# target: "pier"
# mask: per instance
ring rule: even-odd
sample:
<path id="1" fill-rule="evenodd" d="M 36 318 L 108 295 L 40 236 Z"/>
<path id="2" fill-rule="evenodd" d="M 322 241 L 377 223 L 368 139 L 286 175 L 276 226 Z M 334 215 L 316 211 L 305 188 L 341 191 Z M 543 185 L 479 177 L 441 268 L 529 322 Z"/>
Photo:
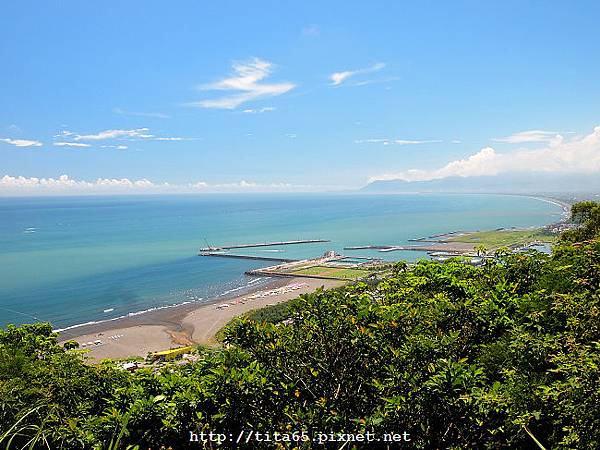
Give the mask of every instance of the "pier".
<path id="1" fill-rule="evenodd" d="M 344 247 L 344 250 L 361 250 L 370 249 L 377 250 L 380 252 L 385 252 L 405 250 L 423 250 L 424 247 L 408 246 L 403 246 L 381 245 L 366 245 L 364 246 L 358 246 Z"/>
<path id="2" fill-rule="evenodd" d="M 295 259 L 281 258 L 266 256 L 242 255 L 209 251 L 204 251 L 200 253 L 200 256 L 219 257 L 232 258 L 253 260 L 272 261 L 286 263 L 299 261 Z"/>
<path id="3" fill-rule="evenodd" d="M 409 242 L 418 242 L 437 243 L 442 242 L 447 239 L 464 233 L 466 233 L 462 231 L 459 230 L 455 231 L 451 231 L 451 232 L 435 234 L 427 237 L 416 238 L 408 239 Z"/>
<path id="4" fill-rule="evenodd" d="M 377 250 L 393 248 L 391 247 L 393 246 L 383 245 L 366 245 L 362 246 L 351 246 L 345 247 L 342 249 L 347 250 L 354 250 L 373 249 L 379 249 Z"/>
<path id="5" fill-rule="evenodd" d="M 325 243 L 330 242 L 330 240 L 320 239 L 311 239 L 307 240 L 299 240 L 281 241 L 260 243 L 242 244 L 231 245 L 221 246 L 211 246 L 205 247 L 200 249 L 200 252 L 214 252 L 224 250 L 237 249 L 248 248 L 263 247 L 274 246 L 291 245 L 304 244 L 321 243 Z"/>
<path id="6" fill-rule="evenodd" d="M 433 252 L 442 252 L 452 254 L 463 255 L 472 254 L 474 245 L 471 243 L 451 242 L 447 243 L 443 242 L 438 242 L 437 244 L 425 245 L 411 245 L 407 246 L 385 245 L 372 245 L 358 246 L 344 247 L 344 250 L 378 250 L 378 252 L 384 253 L 398 251 L 418 251 L 430 253 Z"/>

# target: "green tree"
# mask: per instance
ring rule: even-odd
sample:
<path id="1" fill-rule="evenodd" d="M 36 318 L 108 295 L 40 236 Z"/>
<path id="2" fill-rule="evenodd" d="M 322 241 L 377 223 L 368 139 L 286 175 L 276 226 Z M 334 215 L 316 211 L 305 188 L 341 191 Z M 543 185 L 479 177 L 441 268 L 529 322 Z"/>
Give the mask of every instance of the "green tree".
<path id="1" fill-rule="evenodd" d="M 561 239 L 564 242 L 579 242 L 597 238 L 600 233 L 600 204 L 592 201 L 582 201 L 571 206 L 571 221 L 579 225 L 579 227 L 573 230 L 569 230 L 562 234 Z"/>

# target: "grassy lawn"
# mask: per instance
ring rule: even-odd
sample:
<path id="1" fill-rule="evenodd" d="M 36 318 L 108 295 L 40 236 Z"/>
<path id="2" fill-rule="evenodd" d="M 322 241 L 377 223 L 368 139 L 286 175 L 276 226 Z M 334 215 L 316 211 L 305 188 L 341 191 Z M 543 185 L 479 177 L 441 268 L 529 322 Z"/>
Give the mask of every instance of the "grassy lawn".
<path id="1" fill-rule="evenodd" d="M 310 275 L 327 277 L 349 279 L 355 279 L 369 275 L 371 271 L 362 269 L 346 268 L 333 268 L 321 266 L 313 266 L 292 271 L 291 273 L 297 275 Z"/>
<path id="2" fill-rule="evenodd" d="M 489 231 L 484 231 L 469 233 L 459 236 L 455 236 L 448 239 L 447 242 L 455 242 L 481 244 L 491 249 L 505 246 L 518 245 L 524 245 L 536 241 L 551 243 L 557 239 L 554 235 L 546 233 L 538 229 L 533 230 L 511 230 Z"/>

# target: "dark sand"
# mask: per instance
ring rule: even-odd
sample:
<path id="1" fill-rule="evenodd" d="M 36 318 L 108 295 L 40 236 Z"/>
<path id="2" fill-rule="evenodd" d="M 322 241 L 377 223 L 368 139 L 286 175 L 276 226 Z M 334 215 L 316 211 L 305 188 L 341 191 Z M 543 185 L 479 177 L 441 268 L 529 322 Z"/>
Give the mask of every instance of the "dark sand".
<path id="1" fill-rule="evenodd" d="M 302 278 L 275 279 L 270 283 L 238 295 L 220 297 L 209 302 L 193 303 L 152 311 L 138 315 L 100 323 L 82 326 L 61 332 L 60 341 L 73 339 L 83 345 L 101 340 L 100 344 L 85 345 L 88 352 L 87 356 L 96 361 L 108 358 L 122 358 L 134 356 L 145 357 L 148 353 L 191 344 L 215 344 L 214 337 L 218 330 L 235 317 L 248 311 L 295 298 L 302 294 L 314 291 L 319 287 L 330 288 L 342 285 L 343 281 Z M 218 307 L 227 303 L 229 307 Z M 290 289 L 294 284 L 297 289 Z"/>

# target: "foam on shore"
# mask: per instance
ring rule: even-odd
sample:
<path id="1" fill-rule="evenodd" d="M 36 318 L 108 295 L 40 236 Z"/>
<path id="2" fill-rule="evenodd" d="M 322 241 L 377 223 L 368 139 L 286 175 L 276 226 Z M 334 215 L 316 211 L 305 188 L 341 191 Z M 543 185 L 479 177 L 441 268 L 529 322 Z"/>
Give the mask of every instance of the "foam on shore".
<path id="1" fill-rule="evenodd" d="M 222 293 L 209 299 L 203 297 L 199 297 L 195 300 L 189 300 L 161 306 L 152 307 L 141 310 L 131 311 L 116 317 L 89 321 L 59 328 L 53 329 L 53 332 L 60 333 L 88 326 L 99 326 L 113 322 L 130 318 L 134 318 L 138 316 L 142 316 L 146 314 L 170 309 L 183 307 L 187 305 L 198 304 L 199 307 L 224 300 L 220 297 L 230 297 L 231 294 L 247 290 L 246 294 L 251 294 L 259 290 L 265 285 L 274 282 L 270 277 L 251 278 L 246 284 L 230 289 L 226 290 Z M 111 312 L 115 309 L 111 307 Z M 106 309 L 103 313 L 107 313 Z"/>

